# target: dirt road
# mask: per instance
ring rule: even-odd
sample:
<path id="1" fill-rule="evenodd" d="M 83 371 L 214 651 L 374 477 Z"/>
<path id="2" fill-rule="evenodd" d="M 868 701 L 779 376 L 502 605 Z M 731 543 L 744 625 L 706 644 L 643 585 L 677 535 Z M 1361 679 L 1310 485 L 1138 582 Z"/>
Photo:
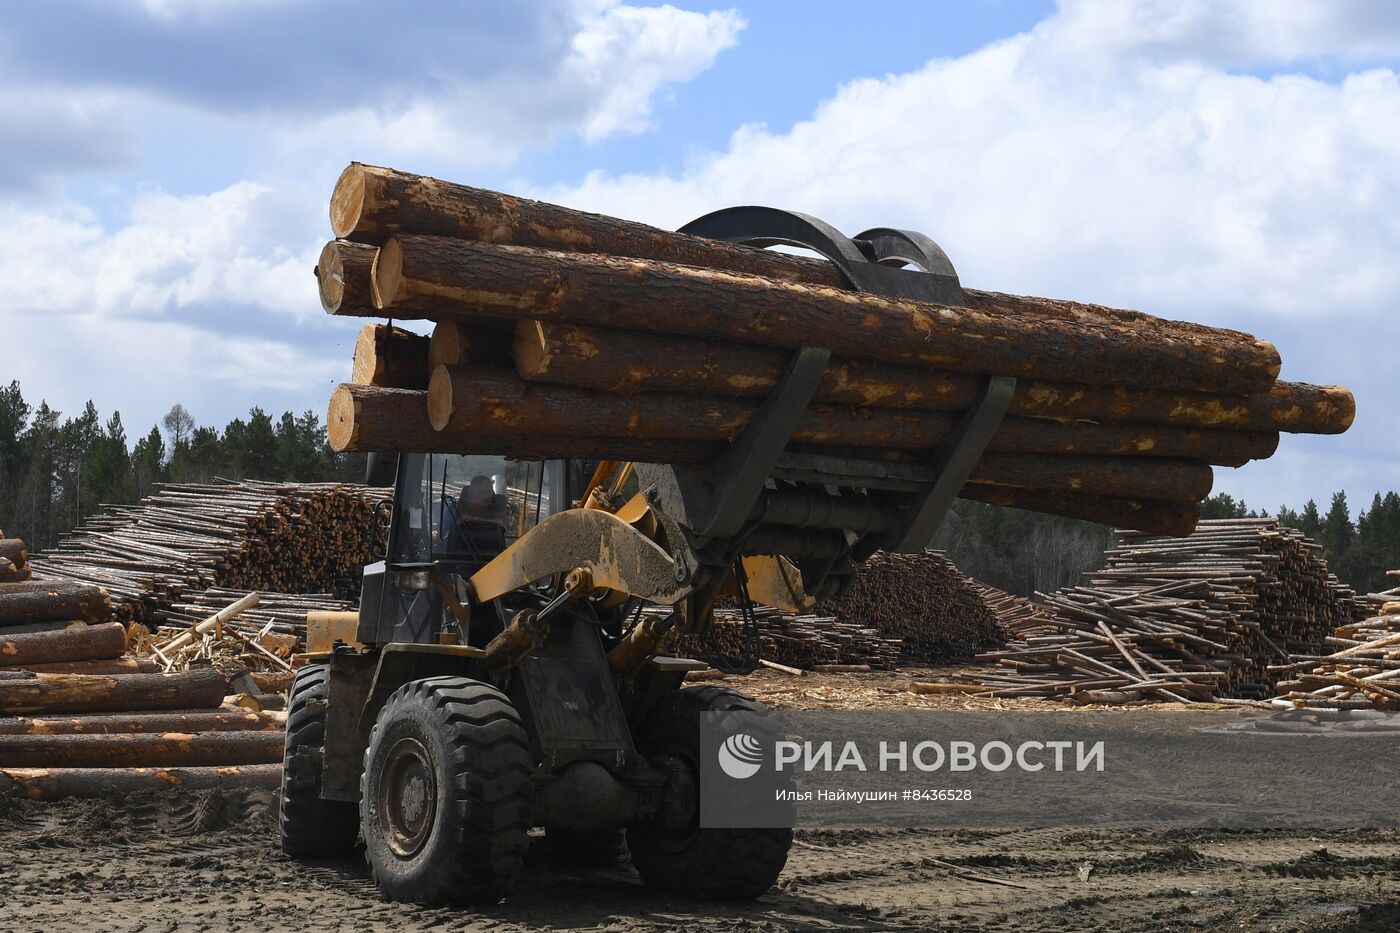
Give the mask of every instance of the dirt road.
<path id="1" fill-rule="evenodd" d="M 302 865 L 283 858 L 274 847 L 271 796 L 177 795 L 132 798 L 119 807 L 103 801 L 0 802 L 0 930 L 57 931 L 481 930 L 766 931 L 987 930 L 1035 933 L 1042 931 L 1224 930 L 1345 932 L 1400 929 L 1400 832 L 1354 831 L 1315 837 L 1297 833 L 1245 832 L 1104 833 L 1055 830 L 972 832 L 801 831 L 780 885 L 752 906 L 702 905 L 661 896 L 644 889 L 629 867 L 577 870 L 553 863 L 541 837 L 531 851 L 526 878 L 516 893 L 500 906 L 473 912 L 382 903 L 358 859 Z"/>
<path id="2" fill-rule="evenodd" d="M 119 802 L 73 800 L 55 804 L 0 800 L 0 931 L 51 933 L 66 931 L 482 930 L 759 931 L 802 930 L 841 931 L 932 930 L 1022 933 L 1210 930 L 1345 933 L 1400 929 L 1400 830 L 1307 832 L 1184 830 L 1126 832 L 1097 830 L 800 831 L 780 884 L 753 905 L 700 905 L 650 892 L 627 865 L 581 871 L 553 861 L 542 836 L 535 839 L 522 885 L 503 905 L 474 911 L 389 904 L 379 898 L 359 858 L 305 865 L 284 858 L 275 848 L 273 800 L 269 794 L 139 796 Z M 947 696 L 913 697 L 904 690 L 924 673 L 792 677 L 767 671 L 725 683 L 756 695 L 775 708 L 847 708 L 1040 709 L 1074 715 L 1061 705 Z"/>

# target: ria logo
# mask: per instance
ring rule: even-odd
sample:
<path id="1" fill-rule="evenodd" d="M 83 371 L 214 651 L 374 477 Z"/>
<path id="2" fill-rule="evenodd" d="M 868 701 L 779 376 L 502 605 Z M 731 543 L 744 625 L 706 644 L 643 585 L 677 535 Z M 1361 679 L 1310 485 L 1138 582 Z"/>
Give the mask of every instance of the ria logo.
<path id="1" fill-rule="evenodd" d="M 731 778 L 740 780 L 750 778 L 759 771 L 763 757 L 762 743 L 747 733 L 737 733 L 730 736 L 723 742 L 718 751 L 719 764 L 724 773 Z"/>

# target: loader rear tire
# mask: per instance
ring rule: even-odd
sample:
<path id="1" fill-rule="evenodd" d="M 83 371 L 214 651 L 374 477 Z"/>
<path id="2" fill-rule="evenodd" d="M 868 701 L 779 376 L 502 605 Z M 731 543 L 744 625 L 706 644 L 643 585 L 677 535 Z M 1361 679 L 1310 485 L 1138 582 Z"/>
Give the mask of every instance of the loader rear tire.
<path id="1" fill-rule="evenodd" d="M 714 901 L 740 901 L 758 898 L 775 883 L 784 866 L 794 837 L 790 828 L 701 828 L 698 824 L 698 805 L 687 825 L 679 828 L 659 818 L 629 826 L 626 838 L 634 866 L 647 885 L 673 893 Z M 661 699 L 644 714 L 634 737 L 638 749 L 655 766 L 666 771 L 688 773 L 688 780 L 699 783 L 700 713 L 719 711 L 764 712 L 762 704 L 729 689 L 705 686 L 680 689 Z"/>
<path id="2" fill-rule="evenodd" d="M 286 854 L 301 858 L 335 857 L 347 854 L 355 848 L 358 830 L 358 813 L 354 803 L 321 799 L 321 754 L 325 733 L 325 712 L 329 683 L 329 667 L 325 664 L 311 664 L 298 671 L 292 685 L 286 724 L 282 781 L 279 799 L 279 832 L 281 849 Z"/>
<path id="3" fill-rule="evenodd" d="M 392 900 L 430 904 L 499 902 L 522 870 L 532 813 L 533 789 L 528 741 L 516 710 L 504 694 L 484 683 L 461 677 L 435 677 L 409 682 L 390 697 L 378 715 L 369 740 L 361 783 L 360 822 L 372 875 L 383 893 Z"/>

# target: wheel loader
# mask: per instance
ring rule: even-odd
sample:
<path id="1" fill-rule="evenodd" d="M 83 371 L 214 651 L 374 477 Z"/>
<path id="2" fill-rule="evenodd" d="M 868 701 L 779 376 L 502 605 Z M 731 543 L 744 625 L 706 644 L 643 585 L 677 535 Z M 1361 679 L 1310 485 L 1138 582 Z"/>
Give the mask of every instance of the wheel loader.
<path id="1" fill-rule="evenodd" d="M 1015 380 L 989 377 L 983 396 L 926 464 L 893 463 L 788 449 L 788 440 L 823 375 L 831 349 L 809 346 L 796 351 L 784 376 L 733 443 L 708 466 L 573 461 L 519 462 L 459 451 L 370 455 L 370 483 L 395 486 L 387 506 L 388 546 L 385 559 L 365 569 L 358 616 L 341 630 L 315 632 L 290 696 L 280 809 L 281 846 L 299 858 L 343 855 L 362 843 L 375 880 L 387 898 L 418 902 L 495 902 L 521 873 L 532 830 L 541 828 L 551 853 L 597 864 L 628 855 L 646 885 L 704 899 L 749 900 L 768 890 L 784 867 L 791 829 L 706 827 L 699 822 L 699 725 L 702 712 L 760 710 L 755 701 L 720 686 L 684 686 L 685 674 L 707 665 L 672 654 L 680 637 L 705 633 L 717 600 L 729 598 L 799 611 L 842 591 L 858 563 L 879 549 L 918 551 L 925 546 L 1005 414 Z M 848 238 L 810 217 L 762 208 L 737 208 L 702 217 L 684 231 L 759 246 L 790 244 L 818 251 L 838 266 L 854 288 L 951 305 L 964 303 L 955 273 L 938 246 L 920 234 L 881 228 Z"/>

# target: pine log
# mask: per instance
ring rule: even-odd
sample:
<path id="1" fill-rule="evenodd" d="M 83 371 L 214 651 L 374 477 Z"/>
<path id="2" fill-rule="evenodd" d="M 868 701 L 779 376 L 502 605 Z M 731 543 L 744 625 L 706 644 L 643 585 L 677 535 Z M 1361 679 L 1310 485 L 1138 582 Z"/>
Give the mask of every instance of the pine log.
<path id="1" fill-rule="evenodd" d="M 0 714 L 17 714 L 57 712 L 102 712 L 140 710 L 215 708 L 220 705 L 227 689 L 227 680 L 214 669 L 198 668 L 175 674 L 92 675 L 44 674 L 0 680 Z"/>
<path id="2" fill-rule="evenodd" d="M 339 176 L 329 208 L 334 235 L 379 246 L 395 235 L 412 234 L 449 237 L 482 242 L 634 257 L 757 275 L 789 282 L 844 288 L 849 286 L 839 269 L 827 261 L 683 234 L 638 223 L 380 167 L 351 163 Z M 1140 312 L 1067 301 L 1009 295 L 964 288 L 968 308 L 989 313 L 1164 329 L 1182 336 L 1228 335 L 1233 342 L 1250 343 L 1252 336 L 1185 322 L 1162 320 Z"/>
<path id="3" fill-rule="evenodd" d="M 239 708 L 223 707 L 215 710 L 178 710 L 150 713 L 114 713 L 83 715 L 67 717 L 20 717 L 0 718 L 0 735 L 38 735 L 195 732 L 244 731 L 283 731 L 285 724 L 285 714 L 252 711 Z"/>
<path id="4" fill-rule="evenodd" d="M 474 326 L 470 327 L 459 321 L 443 321 L 436 324 L 432 333 L 428 356 L 429 375 L 440 365 L 463 363 L 496 366 L 512 366 L 512 345 L 515 333 L 508 327 Z"/>
<path id="5" fill-rule="evenodd" d="M 625 256 L 749 273 L 786 281 L 842 288 L 849 286 L 841 272 L 830 262 L 673 232 L 642 224 L 374 166 L 352 163 L 340 176 L 331 199 L 331 226 L 338 236 L 379 245 L 397 234 L 425 234 L 485 242 Z M 1236 340 L 1253 340 L 1245 334 L 1221 331 L 1186 322 L 1166 321 L 1139 312 L 1067 301 L 1016 296 L 964 288 L 969 308 L 996 314 L 1007 313 L 1089 323 L 1108 323 L 1165 328 L 1184 335 L 1229 333 Z"/>
<path id="6" fill-rule="evenodd" d="M 792 351 L 721 341 L 522 319 L 515 327 L 513 357 L 518 373 L 528 381 L 567 385 L 621 394 L 651 391 L 762 399 L 773 390 L 792 357 Z M 1353 396 L 1343 387 L 1279 382 L 1262 395 L 1236 396 L 1049 383 L 1020 380 L 1009 413 L 1029 417 L 1328 434 L 1342 433 L 1351 425 L 1356 411 Z M 985 386 L 984 377 L 836 357 L 827 368 L 815 400 L 843 406 L 962 412 L 975 405 Z M 466 325 L 447 321 L 438 327 L 461 331 Z"/>
<path id="7" fill-rule="evenodd" d="M 121 656 L 126 646 L 126 629 L 121 623 L 113 622 L 42 633 L 11 634 L 0 629 L 0 665 L 13 667 L 28 665 L 116 658 Z"/>
<path id="8" fill-rule="evenodd" d="M 479 439 L 493 435 L 541 435 L 663 439 L 728 442 L 737 437 L 758 406 L 753 401 L 658 393 L 618 396 L 569 387 L 529 384 L 512 372 L 459 365 L 438 368 L 433 374 L 427 398 L 428 421 L 444 435 L 436 444 L 451 444 L 450 438 Z M 1186 458 L 1232 466 L 1271 455 L 1279 442 L 1277 433 L 1187 429 L 1165 426 L 1115 425 L 1006 418 L 989 447 L 991 452 L 1110 455 Z M 959 418 L 951 413 L 842 408 L 826 405 L 811 405 L 791 438 L 798 444 L 914 450 L 931 450 L 953 430 Z M 336 418 L 331 417 L 331 441 L 336 450 L 370 448 L 337 446 Z"/>
<path id="9" fill-rule="evenodd" d="M 174 790 L 209 790 L 276 789 L 281 781 L 282 767 L 279 763 L 217 767 L 168 768 L 39 768 L 0 768 L 0 795 L 20 797 L 41 801 L 52 801 L 72 797 L 101 797 L 147 791 Z"/>
<path id="10" fill-rule="evenodd" d="M 283 753 L 283 737 L 280 733 L 266 730 L 204 732 L 57 734 L 0 735 L 0 760 L 10 767 L 168 767 L 260 764 L 280 761 Z"/>
<path id="11" fill-rule="evenodd" d="M 112 615 L 112 607 L 107 591 L 101 587 L 44 581 L 34 581 L 0 587 L 0 626 L 41 622 L 79 620 L 90 622 L 106 621 Z"/>
<path id="12" fill-rule="evenodd" d="M 9 561 L 14 565 L 16 569 L 22 568 L 26 565 L 28 558 L 28 551 L 25 542 L 21 539 L 16 538 L 10 539 L 0 538 L 0 557 Z"/>
<path id="13" fill-rule="evenodd" d="M 381 324 L 366 324 L 361 330 L 356 343 L 352 368 L 352 383 L 394 388 L 426 390 L 430 372 L 428 365 L 428 338 L 399 328 Z"/>
<path id="14" fill-rule="evenodd" d="M 29 664 L 23 666 L 24 670 L 34 673 L 111 675 L 118 674 L 157 673 L 163 668 L 153 659 L 121 657 L 110 659 L 84 660 Z"/>
<path id="15" fill-rule="evenodd" d="M 1280 358 L 1271 343 L 1226 331 L 1181 332 L 1146 322 L 1132 325 L 1092 323 L 981 312 L 971 308 L 951 308 L 821 286 L 796 285 L 754 276 L 654 261 L 467 242 L 436 237 L 406 236 L 389 240 L 379 251 L 372 273 L 376 304 L 400 317 L 469 320 L 554 320 L 796 348 L 807 344 L 840 348 L 853 357 L 973 373 L 1007 375 L 1056 382 L 1245 394 L 1268 392 L 1279 372 Z"/>
<path id="16" fill-rule="evenodd" d="M 0 584 L 6 584 L 27 581 L 31 579 L 31 571 L 28 565 L 17 567 L 13 561 L 0 557 Z"/>
<path id="17" fill-rule="evenodd" d="M 996 486 L 970 482 L 959 493 L 960 497 L 995 505 L 1057 515 L 1146 533 L 1179 537 L 1191 534 L 1199 519 L 1199 503 L 1157 500 L 1045 490 Z"/>
<path id="18" fill-rule="evenodd" d="M 359 244 L 333 241 L 324 246 L 315 269 L 323 310 L 332 314 L 378 316 L 372 300 L 371 271 L 377 248 Z"/>
<path id="19" fill-rule="evenodd" d="M 720 445 L 661 439 L 605 438 L 583 436 L 561 437 L 529 433 L 489 436 L 448 436 L 434 430 L 428 419 L 426 392 L 341 384 L 332 395 L 327 416 L 328 441 L 335 451 L 364 451 L 449 452 L 504 455 L 526 460 L 561 458 L 596 459 L 614 458 L 644 462 L 670 462 L 705 463 L 719 452 Z"/>
<path id="20" fill-rule="evenodd" d="M 72 628 L 85 628 L 91 623 L 71 620 L 67 621 L 56 621 L 24 624 L 20 625 L 7 625 L 0 629 L 0 637 L 7 637 L 11 635 L 32 633 L 61 631 Z"/>

